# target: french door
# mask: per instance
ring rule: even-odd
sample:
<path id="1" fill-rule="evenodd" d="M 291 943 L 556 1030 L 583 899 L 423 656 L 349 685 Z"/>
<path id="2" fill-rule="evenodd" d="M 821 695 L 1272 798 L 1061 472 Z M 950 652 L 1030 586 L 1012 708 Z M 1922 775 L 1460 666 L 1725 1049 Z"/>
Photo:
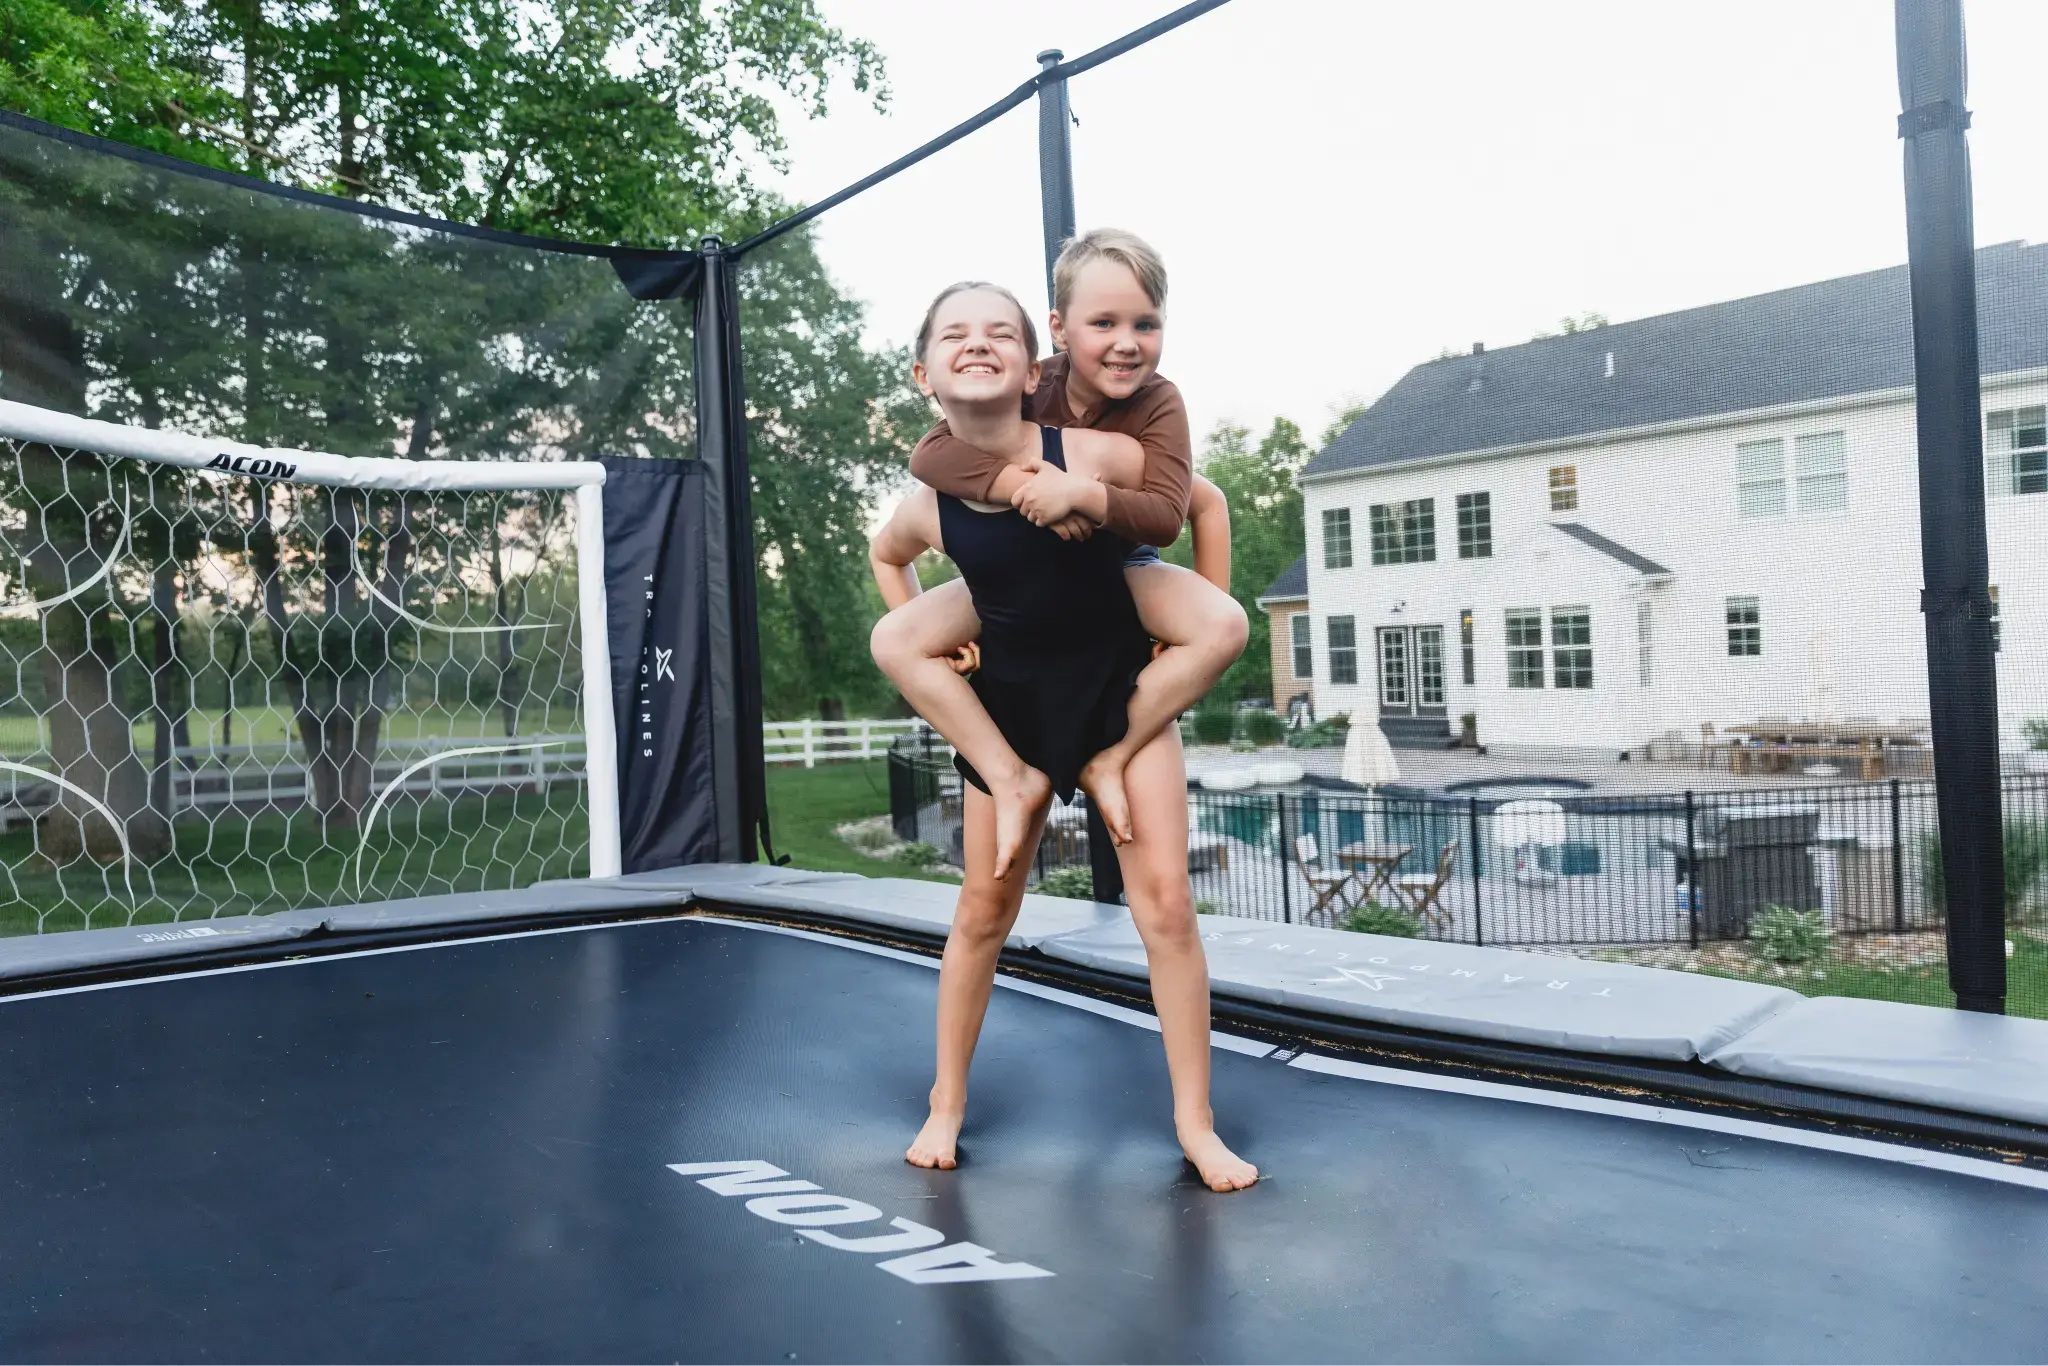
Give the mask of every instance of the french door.
<path id="1" fill-rule="evenodd" d="M 1376 629 L 1377 672 L 1381 715 L 1442 716 L 1446 714 L 1443 635 L 1441 626 L 1395 626 Z"/>

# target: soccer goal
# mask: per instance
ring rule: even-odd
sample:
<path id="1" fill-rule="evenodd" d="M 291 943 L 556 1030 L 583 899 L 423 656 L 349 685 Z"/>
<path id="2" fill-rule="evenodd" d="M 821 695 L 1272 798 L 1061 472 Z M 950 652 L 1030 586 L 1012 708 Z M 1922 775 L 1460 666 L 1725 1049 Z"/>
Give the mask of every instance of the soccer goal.
<path id="1" fill-rule="evenodd" d="M 8 884 L 0 932 L 37 932 L 524 886 L 546 878 L 620 873 L 617 761 L 603 568 L 603 465 L 590 462 L 501 462 L 364 458 L 262 447 L 76 417 L 0 400 L 0 874 Z"/>

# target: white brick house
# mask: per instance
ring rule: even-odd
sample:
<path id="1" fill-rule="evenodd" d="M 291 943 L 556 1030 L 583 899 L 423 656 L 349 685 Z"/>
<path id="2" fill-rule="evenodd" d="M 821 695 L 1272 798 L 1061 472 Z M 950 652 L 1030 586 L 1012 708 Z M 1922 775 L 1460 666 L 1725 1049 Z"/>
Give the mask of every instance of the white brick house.
<path id="1" fill-rule="evenodd" d="M 1834 715 L 1892 720 L 1927 716 L 1909 303 L 1904 267 L 1419 365 L 1304 470 L 1308 598 L 1317 714 L 1380 715 L 1390 732 L 1426 741 L 1471 712 L 1488 746 L 1640 751 L 1661 735 L 1698 740 L 1701 726 L 1811 713 L 1823 698 Z M 2017 747 L 2022 720 L 2048 713 L 2048 248 L 2011 243 L 1979 251 L 1991 580 L 2000 606 L 2000 716 L 2007 749 Z"/>

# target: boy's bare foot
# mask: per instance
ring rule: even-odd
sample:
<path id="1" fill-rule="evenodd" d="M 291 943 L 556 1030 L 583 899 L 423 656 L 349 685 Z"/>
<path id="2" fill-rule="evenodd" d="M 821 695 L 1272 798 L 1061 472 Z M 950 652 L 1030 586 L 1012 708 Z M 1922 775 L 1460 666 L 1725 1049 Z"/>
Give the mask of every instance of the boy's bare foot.
<path id="1" fill-rule="evenodd" d="M 1006 878 L 1021 849 L 1026 833 L 1039 810 L 1049 802 L 1051 795 L 1051 781 L 1042 771 L 1023 765 L 1014 779 L 1006 782 L 988 781 L 995 808 L 996 845 L 993 873 L 998 881 Z"/>
<path id="2" fill-rule="evenodd" d="M 1128 799 L 1125 791 L 1123 764 L 1114 751 L 1110 750 L 1098 754 L 1083 767 L 1078 778 L 1080 787 L 1086 791 L 1100 813 L 1114 843 L 1120 846 L 1130 844 L 1133 839 Z"/>
<path id="3" fill-rule="evenodd" d="M 1218 1192 L 1229 1192 L 1250 1187 L 1259 1179 L 1258 1168 L 1233 1154 L 1211 1128 L 1197 1129 L 1191 1126 L 1177 1129 L 1184 1155 L 1196 1166 L 1208 1188 Z"/>
<path id="4" fill-rule="evenodd" d="M 944 1113 L 934 1109 L 906 1153 L 906 1161 L 913 1166 L 950 1170 L 957 1166 L 957 1138 L 964 1119 L 964 1113 Z"/>

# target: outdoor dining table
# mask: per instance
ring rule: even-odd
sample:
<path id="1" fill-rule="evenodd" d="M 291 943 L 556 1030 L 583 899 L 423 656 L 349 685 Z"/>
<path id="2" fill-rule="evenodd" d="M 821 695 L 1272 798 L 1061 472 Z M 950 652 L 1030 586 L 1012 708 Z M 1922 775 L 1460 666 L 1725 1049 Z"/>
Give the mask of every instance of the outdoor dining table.
<path id="1" fill-rule="evenodd" d="M 1390 884 L 1400 865 L 1414 851 L 1410 844 L 1357 842 L 1344 845 L 1334 851 L 1334 857 L 1338 864 L 1357 875 L 1361 887 L 1356 899 L 1361 903 L 1371 901 L 1379 890 Z"/>
<path id="2" fill-rule="evenodd" d="M 1728 748 L 1731 773 L 1746 774 L 1753 762 L 1760 772 L 1783 771 L 1800 760 L 1840 758 L 1856 761 L 1861 778 L 1871 782 L 1883 777 L 1886 748 L 1924 745 L 1925 732 L 1911 726 L 1870 722 L 1817 721 L 1813 722 L 1771 720 L 1727 727 L 1727 734 L 1743 738 Z"/>

